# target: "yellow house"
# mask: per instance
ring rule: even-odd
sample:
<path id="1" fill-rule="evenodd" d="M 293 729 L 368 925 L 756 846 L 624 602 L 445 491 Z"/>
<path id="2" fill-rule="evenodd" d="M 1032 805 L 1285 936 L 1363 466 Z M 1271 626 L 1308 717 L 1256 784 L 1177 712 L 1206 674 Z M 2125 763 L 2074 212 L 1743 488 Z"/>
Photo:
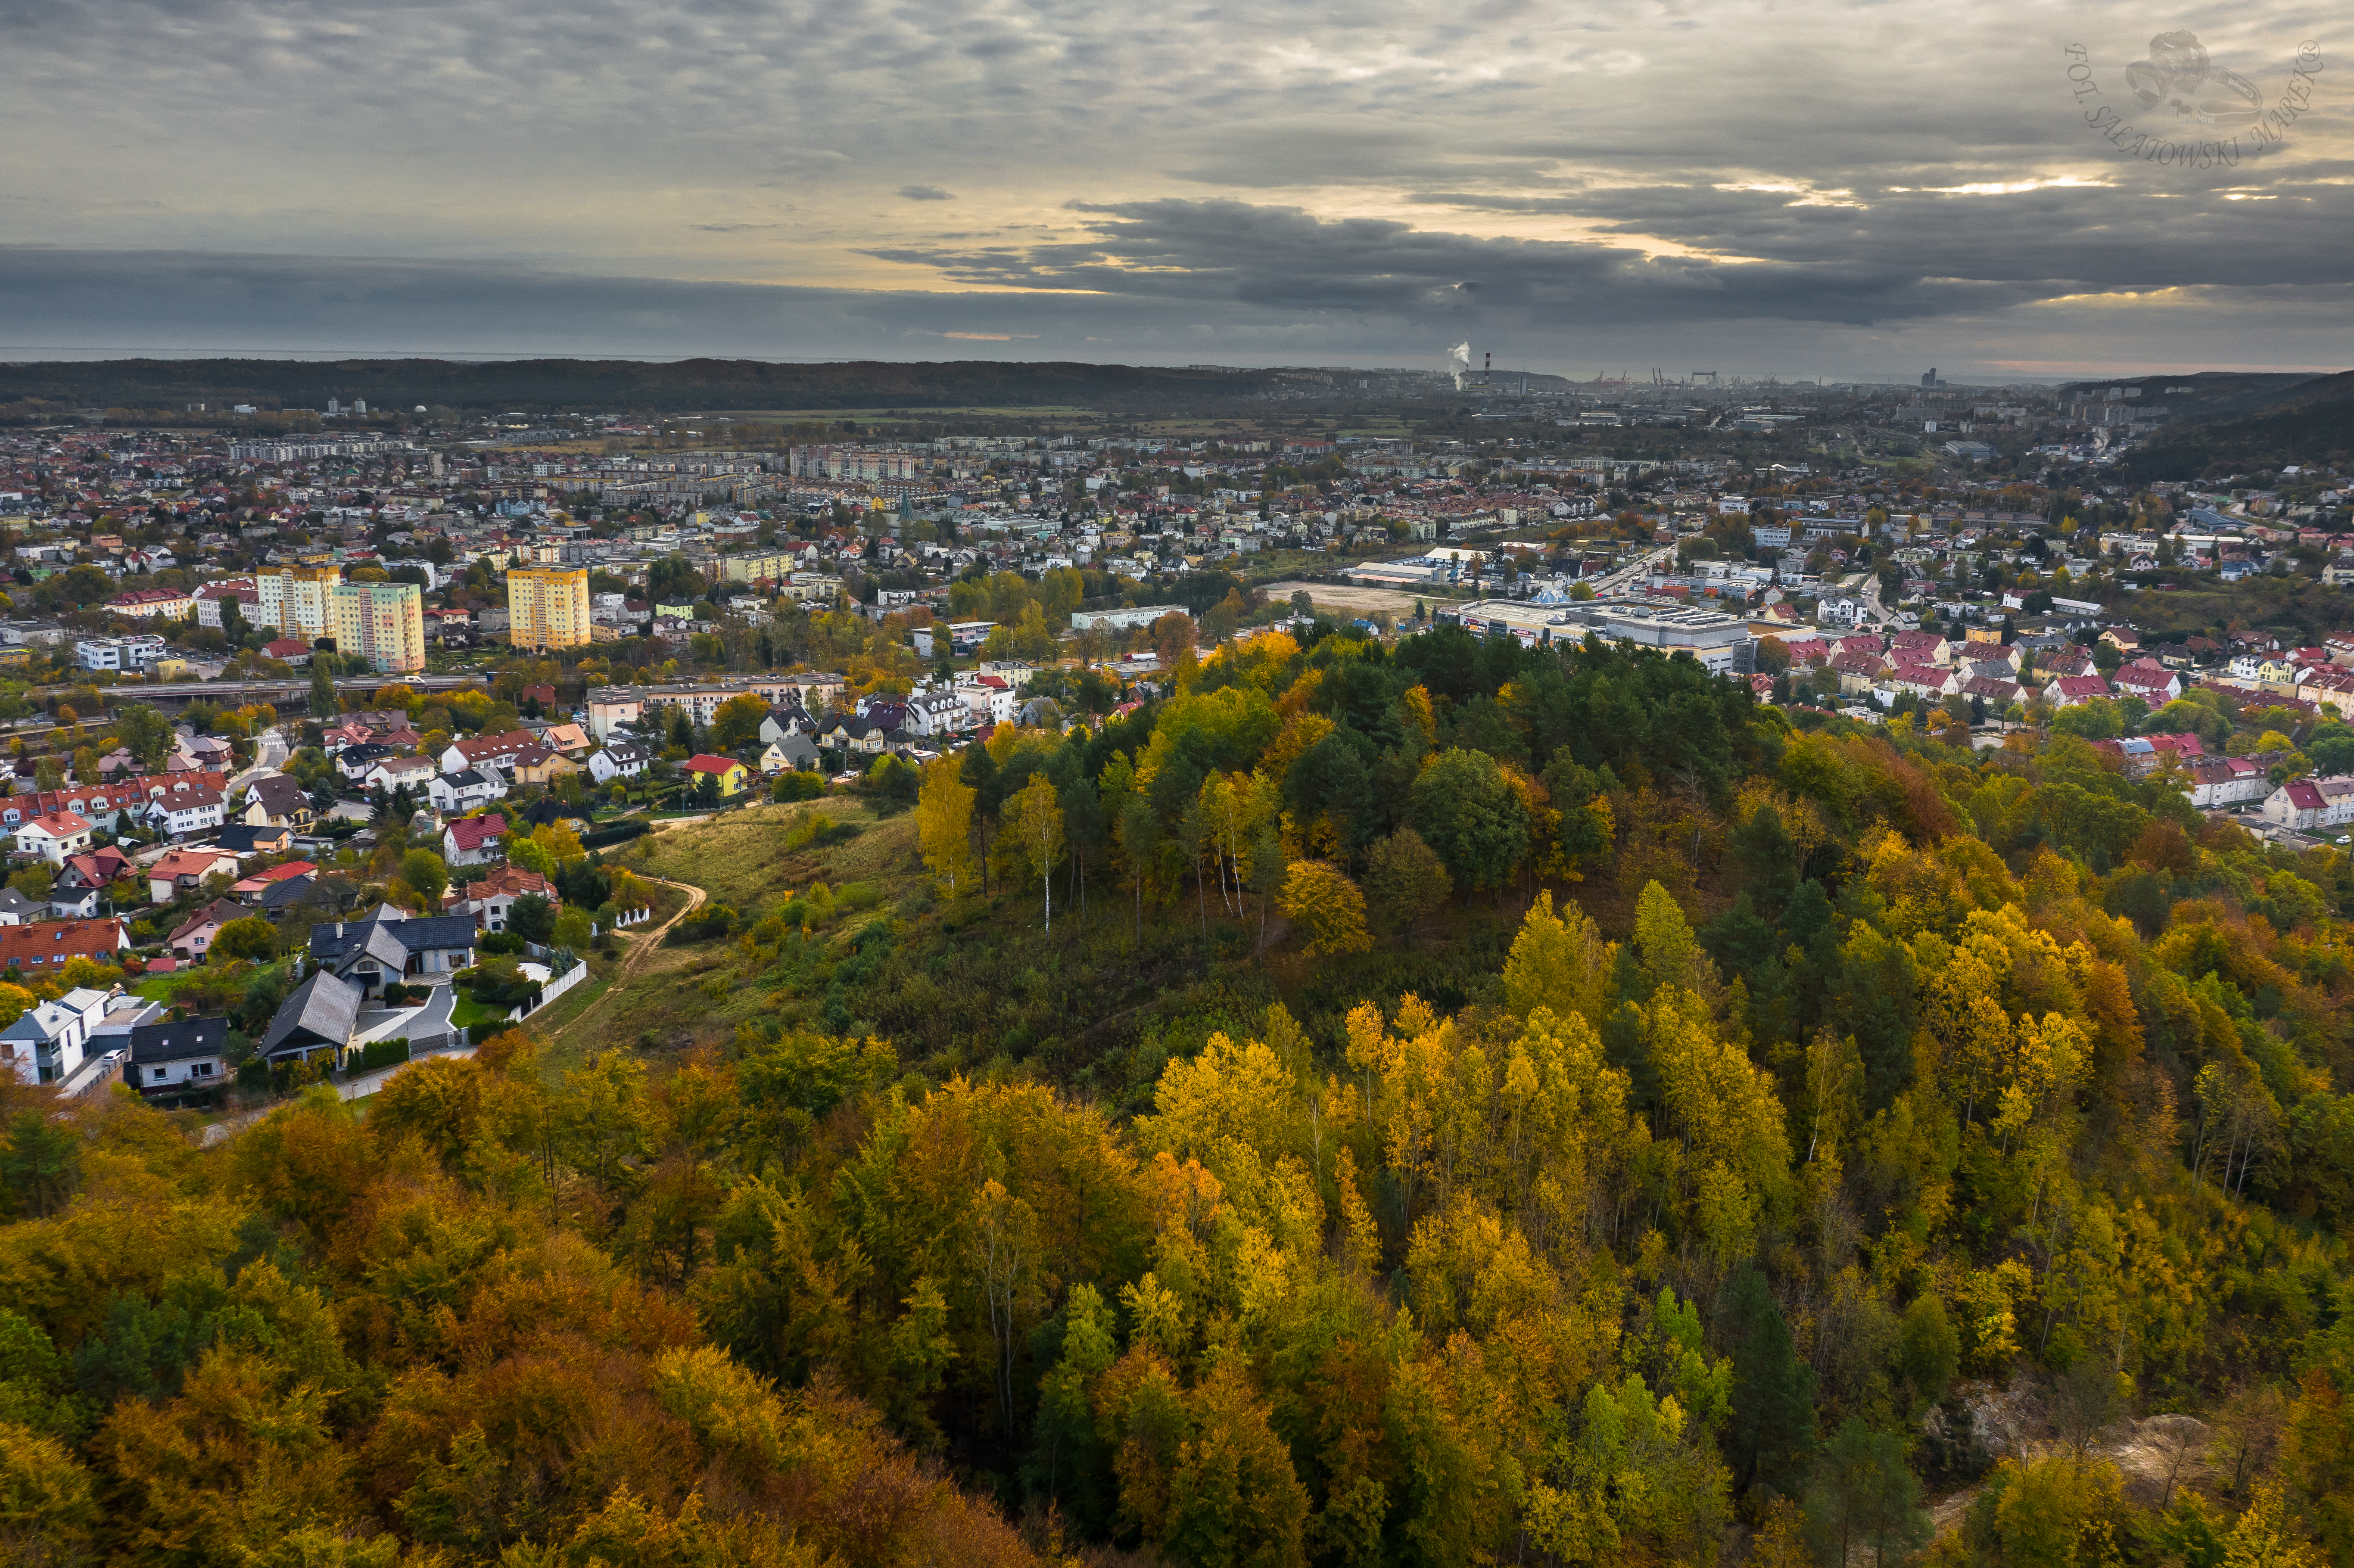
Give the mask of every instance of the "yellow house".
<path id="1" fill-rule="evenodd" d="M 515 753 L 513 764 L 513 776 L 517 784 L 547 786 L 560 777 L 583 771 L 582 766 L 559 752 L 552 752 L 542 747 L 531 747 Z"/>
<path id="2" fill-rule="evenodd" d="M 724 798 L 741 793 L 749 776 L 745 764 L 732 758 L 700 753 L 687 760 L 682 767 L 688 775 L 713 777 L 716 781 L 718 792 Z M 699 777 L 690 781 L 699 784 Z"/>

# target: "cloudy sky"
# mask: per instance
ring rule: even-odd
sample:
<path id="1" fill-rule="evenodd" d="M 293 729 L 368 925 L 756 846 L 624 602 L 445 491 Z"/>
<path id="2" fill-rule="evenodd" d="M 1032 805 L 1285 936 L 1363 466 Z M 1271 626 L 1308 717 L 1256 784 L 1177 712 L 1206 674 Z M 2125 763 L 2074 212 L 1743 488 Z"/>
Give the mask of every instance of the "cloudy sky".
<path id="1" fill-rule="evenodd" d="M 1981 378 L 2203 367 L 2341 368 L 2354 360 L 2354 102 L 2328 6 L 2256 0 L 2203 7 L 1652 0 L 1362 0 L 1351 5 L 1085 0 L 0 0 L 8 157 L 0 166 L 0 357 L 193 350 L 994 357 L 1437 366 L 1458 340 L 1507 366 L 1584 375 L 1620 368 Z"/>

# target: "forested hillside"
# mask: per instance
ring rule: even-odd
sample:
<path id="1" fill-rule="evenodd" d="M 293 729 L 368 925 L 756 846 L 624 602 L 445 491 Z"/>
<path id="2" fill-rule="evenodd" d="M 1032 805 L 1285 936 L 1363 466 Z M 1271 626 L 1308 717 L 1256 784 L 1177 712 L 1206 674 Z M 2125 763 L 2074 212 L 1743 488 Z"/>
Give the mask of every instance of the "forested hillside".
<path id="1" fill-rule="evenodd" d="M 550 1061 L 519 1031 L 347 1106 L 323 1090 L 214 1150 L 134 1102 L 55 1108 L 15 1091 L 0 1257 L 0 1536 L 24 1562 L 584 1564 L 1070 1562 L 1251 1568 L 1734 1563 L 2354 1564 L 2354 1332 L 2344 1238 L 2354 1219 L 2347 855 L 2272 850 L 2065 734 L 1973 754 L 1967 735 L 1786 716 L 1687 661 L 1427 633 L 1393 647 L 1327 629 L 1232 644 L 1156 706 L 1067 736 L 1007 729 L 907 781 L 924 880 L 811 885 L 681 927 L 715 966 L 687 1001 L 729 1026 Z"/>

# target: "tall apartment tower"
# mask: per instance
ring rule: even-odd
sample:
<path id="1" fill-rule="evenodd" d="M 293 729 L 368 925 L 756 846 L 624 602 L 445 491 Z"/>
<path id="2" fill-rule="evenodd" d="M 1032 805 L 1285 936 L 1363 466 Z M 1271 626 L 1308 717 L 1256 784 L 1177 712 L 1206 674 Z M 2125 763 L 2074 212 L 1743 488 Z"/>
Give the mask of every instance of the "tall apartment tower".
<path id="1" fill-rule="evenodd" d="M 376 672 L 393 673 L 421 673 L 426 667 L 421 588 L 416 584 L 387 582 L 345 583 L 331 588 L 329 596 L 334 635 L 340 653 L 364 655 Z"/>
<path id="2" fill-rule="evenodd" d="M 329 594 L 342 581 L 339 569 L 332 566 L 313 567 L 292 567 L 259 573 L 255 582 L 260 598 L 253 618 L 256 625 L 276 627 L 281 637 L 299 637 L 310 641 L 334 634 Z"/>
<path id="3" fill-rule="evenodd" d="M 544 651 L 586 645 L 592 641 L 588 568 L 511 567 L 507 575 L 511 626 L 510 640 L 514 648 Z"/>

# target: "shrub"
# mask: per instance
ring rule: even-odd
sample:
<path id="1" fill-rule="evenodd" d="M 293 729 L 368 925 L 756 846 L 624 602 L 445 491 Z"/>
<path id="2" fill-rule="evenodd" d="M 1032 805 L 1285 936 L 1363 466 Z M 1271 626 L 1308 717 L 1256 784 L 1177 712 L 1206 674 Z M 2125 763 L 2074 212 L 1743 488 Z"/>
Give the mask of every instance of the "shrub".
<path id="1" fill-rule="evenodd" d="M 363 1046 L 356 1069 L 365 1073 L 408 1061 L 410 1056 L 410 1043 L 406 1036 L 372 1042 Z"/>
<path id="2" fill-rule="evenodd" d="M 796 771 L 786 772 L 777 779 L 771 786 L 771 796 L 775 801 L 788 803 L 819 799 L 827 791 L 824 777 L 815 771 Z"/>

